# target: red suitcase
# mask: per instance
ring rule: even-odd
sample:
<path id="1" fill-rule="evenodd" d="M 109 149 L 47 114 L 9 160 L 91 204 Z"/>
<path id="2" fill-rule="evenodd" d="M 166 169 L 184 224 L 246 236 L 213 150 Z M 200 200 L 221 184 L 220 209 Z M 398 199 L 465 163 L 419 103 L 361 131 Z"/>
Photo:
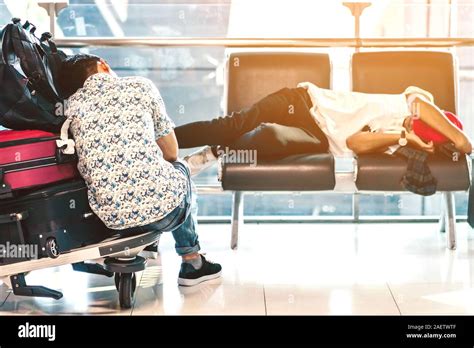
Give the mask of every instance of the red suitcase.
<path id="1" fill-rule="evenodd" d="M 55 143 L 60 137 L 52 133 L 36 130 L 25 130 L 21 131 L 7 130 L 2 130 L 0 133 L 0 199 L 11 197 L 22 190 L 33 188 L 73 178 L 78 177 L 76 156 L 63 155 Z"/>

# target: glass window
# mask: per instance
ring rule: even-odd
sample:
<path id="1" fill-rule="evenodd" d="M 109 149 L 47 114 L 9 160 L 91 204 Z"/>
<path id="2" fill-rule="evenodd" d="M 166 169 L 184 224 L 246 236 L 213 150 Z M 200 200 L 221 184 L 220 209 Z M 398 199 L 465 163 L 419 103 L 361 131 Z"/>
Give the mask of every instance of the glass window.
<path id="1" fill-rule="evenodd" d="M 71 39 L 102 37 L 125 38 L 137 37 L 162 38 L 204 37 L 255 38 L 346 38 L 354 36 L 354 21 L 348 8 L 344 7 L 341 1 L 295 0 L 185 0 L 130 0 L 126 1 L 70 0 L 69 6 L 60 12 L 57 20 L 56 37 Z M 138 75 L 148 77 L 158 86 L 165 101 L 168 112 L 178 125 L 223 115 L 225 55 L 229 52 L 223 47 L 124 47 L 90 47 L 67 49 L 69 53 L 86 52 L 98 55 L 106 59 L 120 76 Z M 458 0 L 422 2 L 414 0 L 378 0 L 365 10 L 361 18 L 361 37 L 474 37 L 474 4 L 470 1 Z M 249 194 L 245 197 L 245 215 L 314 216 L 350 216 L 352 212 L 352 195 L 332 193 L 266 193 Z M 440 211 L 440 195 L 425 198 L 409 194 L 364 195 L 360 195 L 360 216 L 437 216 Z M 452 49 L 459 61 L 459 114 L 468 133 L 474 138 L 474 103 L 472 99 L 474 92 L 474 47 Z M 37 25 L 40 32 L 49 30 L 49 19 L 46 11 L 38 6 L 35 0 L 16 1 L 12 0 L 0 0 L 0 21 L 5 24 L 14 16 L 29 20 Z M 354 48 L 329 48 L 304 50 L 330 53 L 333 66 L 333 89 L 349 89 L 350 57 Z M 231 194 L 201 195 L 199 213 L 204 216 L 229 216 L 231 211 Z M 216 167 L 196 177 L 197 185 L 218 185 Z M 467 195 L 459 192 L 456 196 L 458 214 L 465 215 L 467 208 Z M 194 150 L 184 150 L 183 155 Z"/>
<path id="2" fill-rule="evenodd" d="M 192 37 L 225 37 L 227 32 L 230 4 L 230 0 L 168 1 L 90 1 L 71 0 L 69 6 L 61 12 L 57 20 L 64 37 Z"/>
<path id="3" fill-rule="evenodd" d="M 459 0 L 450 1 L 446 0 L 436 1 L 426 1 L 408 0 L 404 1 L 382 0 L 377 1 L 372 1 L 372 5 L 365 10 L 361 18 L 361 37 L 392 37 L 396 38 L 405 37 L 473 37 L 474 33 L 473 16 L 474 5 L 471 1 Z"/>

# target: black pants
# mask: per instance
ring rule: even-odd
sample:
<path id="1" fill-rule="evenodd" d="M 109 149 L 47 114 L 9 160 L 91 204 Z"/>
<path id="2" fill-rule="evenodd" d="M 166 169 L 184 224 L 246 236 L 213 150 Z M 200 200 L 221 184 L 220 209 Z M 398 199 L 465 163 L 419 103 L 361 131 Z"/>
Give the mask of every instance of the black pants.
<path id="1" fill-rule="evenodd" d="M 299 153 L 322 153 L 328 151 L 328 140 L 311 115 L 309 110 L 312 106 L 310 97 L 304 88 L 285 88 L 263 98 L 248 109 L 233 113 L 227 116 L 215 118 L 209 121 L 200 121 L 177 127 L 175 131 L 180 148 L 188 148 L 206 145 L 219 145 L 228 147 L 232 149 L 254 149 L 258 151 L 259 157 L 279 157 Z"/>

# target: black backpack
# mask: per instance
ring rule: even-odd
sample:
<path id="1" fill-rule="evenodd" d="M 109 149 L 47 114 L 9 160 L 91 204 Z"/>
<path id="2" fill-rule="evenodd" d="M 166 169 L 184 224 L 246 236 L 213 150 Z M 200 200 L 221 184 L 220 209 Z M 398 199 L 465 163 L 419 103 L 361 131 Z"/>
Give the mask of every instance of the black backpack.
<path id="1" fill-rule="evenodd" d="M 36 27 L 27 21 L 22 25 L 19 19 L 14 18 L 11 23 L 0 29 L 0 125 L 7 128 L 19 130 L 26 129 L 36 129 L 54 132 L 59 131 L 65 119 L 64 115 L 56 115 L 56 110 L 63 110 L 57 106 L 62 102 L 61 95 L 55 86 L 62 61 L 68 56 L 58 49 L 51 39 L 51 34 L 45 33 L 39 38 L 35 36 Z"/>

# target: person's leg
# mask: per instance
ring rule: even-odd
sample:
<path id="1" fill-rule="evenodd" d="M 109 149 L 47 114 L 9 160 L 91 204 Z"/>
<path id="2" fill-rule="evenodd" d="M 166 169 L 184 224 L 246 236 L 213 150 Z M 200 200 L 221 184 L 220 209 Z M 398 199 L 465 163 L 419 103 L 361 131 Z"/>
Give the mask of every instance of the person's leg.
<path id="1" fill-rule="evenodd" d="M 472 152 L 472 145 L 469 139 L 465 133 L 449 121 L 449 120 L 438 107 L 420 98 L 416 98 L 412 104 L 421 120 L 428 125 L 441 133 L 451 140 L 459 151 L 469 154 Z"/>
<path id="2" fill-rule="evenodd" d="M 175 240 L 175 247 L 178 255 L 189 258 L 190 256 L 197 257 L 200 249 L 199 241 L 197 233 L 196 233 L 194 221 L 190 212 L 190 202 L 192 198 L 188 191 L 180 205 L 160 220 L 142 227 L 134 228 L 126 230 L 126 233 L 122 232 L 122 235 L 131 235 L 151 230 L 166 232 L 171 232 Z"/>
<path id="3" fill-rule="evenodd" d="M 293 126 L 306 128 L 312 133 L 319 130 L 315 122 L 312 118 L 309 112 L 310 107 L 302 97 L 301 88 L 295 89 L 284 88 L 263 98 L 248 109 L 238 112 L 233 112 L 231 115 L 217 118 L 212 120 L 195 122 L 181 126 L 175 128 L 175 132 L 180 148 L 188 148 L 206 145 L 215 145 L 228 146 L 235 142 L 239 137 L 254 129 L 263 123 L 274 123 L 289 126 Z M 323 133 L 319 131 L 319 134 L 314 134 L 319 137 Z M 307 94 L 304 90 L 303 94 Z"/>
<path id="4" fill-rule="evenodd" d="M 299 108 L 300 112 L 298 112 L 297 119 L 296 123 L 288 125 L 301 128 L 307 131 L 318 139 L 320 143 L 320 152 L 329 152 L 329 143 L 328 139 L 326 135 L 319 126 L 310 111 L 313 106 L 310 96 L 305 88 L 298 88 L 294 90 L 296 95 L 297 93 L 300 99 L 305 106 Z"/>
<path id="5" fill-rule="evenodd" d="M 246 150 L 255 151 L 255 161 L 260 160 L 274 160 L 297 154 L 320 153 L 326 151 L 325 145 L 315 136 L 311 134 L 307 130 L 297 127 L 291 127 L 273 123 L 261 123 L 258 127 L 243 135 L 235 142 L 228 147 L 229 150 Z"/>
<path id="6" fill-rule="evenodd" d="M 196 226 L 193 215 L 191 212 L 193 203 L 193 191 L 189 168 L 183 162 L 177 161 L 172 164 L 187 177 L 188 184 L 188 188 L 186 196 L 182 204 L 184 222 L 171 231 L 175 240 L 175 247 L 177 252 L 182 258 L 182 262 L 177 284 L 184 286 L 192 286 L 202 282 L 220 277 L 222 268 L 219 264 L 208 261 L 206 258 L 198 253 L 200 249 L 198 237 L 196 230 Z"/>
<path id="7" fill-rule="evenodd" d="M 182 202 L 168 214 L 161 219 L 151 224 L 141 227 L 141 230 L 154 230 L 172 232 L 175 242 L 175 246 L 177 253 L 181 256 L 197 254 L 200 249 L 198 236 L 195 230 L 195 225 L 191 214 L 192 194 L 192 187 L 189 170 L 185 163 L 181 161 L 177 161 L 172 164 L 177 170 L 184 174 L 187 180 L 187 190 Z"/>
<path id="8" fill-rule="evenodd" d="M 181 267 L 178 277 L 178 284 L 184 286 L 192 286 L 202 282 L 220 277 L 222 268 L 219 264 L 208 261 L 205 257 L 199 254 L 200 247 L 198 237 L 195 228 L 196 226 L 192 215 L 190 212 L 190 203 L 192 198 L 189 190 L 182 204 L 175 209 L 163 219 L 155 223 L 149 225 L 145 228 L 166 231 L 171 231 L 175 242 L 175 249 L 182 259 Z"/>
<path id="9" fill-rule="evenodd" d="M 175 247 L 176 251 L 182 258 L 181 268 L 178 279 L 179 285 L 190 286 L 195 285 L 201 282 L 219 277 L 221 273 L 221 265 L 210 262 L 201 255 L 199 253 L 200 248 L 198 236 L 196 232 L 196 226 L 191 211 L 193 200 L 193 193 L 189 169 L 182 161 L 176 161 L 172 165 L 184 174 L 187 179 L 188 188 L 185 197 L 179 206 L 161 220 L 146 227 L 163 231 L 170 231 L 175 241 Z"/>
<path id="10" fill-rule="evenodd" d="M 183 207 L 181 208 L 181 212 L 178 217 L 182 221 L 177 228 L 171 230 L 173 237 L 175 241 L 175 248 L 178 255 L 184 258 L 197 257 L 199 250 L 200 250 L 199 239 L 195 229 L 195 223 L 193 218 L 190 212 L 190 206 Z M 188 196 L 184 199 L 187 200 Z M 188 205 L 187 201 L 185 204 Z"/>
<path id="11" fill-rule="evenodd" d="M 198 237 L 197 233 L 196 233 L 194 220 L 191 213 L 191 207 L 193 199 L 191 176 L 188 166 L 183 161 L 175 161 L 173 164 L 176 170 L 180 171 L 187 179 L 187 191 L 185 196 L 179 207 L 178 206 L 179 211 L 176 216 L 176 218 L 169 231 L 171 231 L 175 240 L 175 248 L 178 254 L 183 257 L 197 257 L 200 249 Z"/>

